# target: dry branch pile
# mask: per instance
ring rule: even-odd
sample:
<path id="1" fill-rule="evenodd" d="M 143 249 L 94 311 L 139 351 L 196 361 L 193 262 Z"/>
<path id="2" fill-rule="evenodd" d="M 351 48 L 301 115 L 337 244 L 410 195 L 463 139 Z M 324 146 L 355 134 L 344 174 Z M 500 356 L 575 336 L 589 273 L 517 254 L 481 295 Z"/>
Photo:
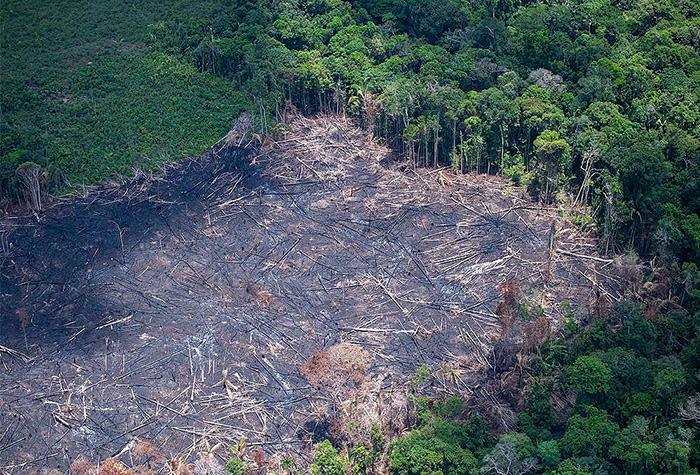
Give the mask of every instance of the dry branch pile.
<path id="1" fill-rule="evenodd" d="M 50 466 L 68 467 L 81 453 L 93 461 L 124 452 L 135 438 L 150 441 L 158 453 L 210 465 L 227 459 L 226 447 L 247 441 L 244 456 L 253 464 L 280 452 L 303 458 L 317 439 L 342 434 L 344 424 L 361 420 L 385 422 L 390 430 L 399 430 L 409 411 L 405 384 L 423 364 L 432 373 L 430 391 L 498 402 L 497 389 L 488 383 L 498 363 L 494 346 L 504 316 L 495 311 L 503 298 L 499 285 L 518 281 L 526 307 L 542 309 L 545 321 L 513 333 L 511 345 L 538 338 L 565 313 L 559 303 L 566 300 L 574 313 L 618 297 L 614 266 L 593 254 L 594 245 L 551 210 L 538 207 L 521 191 L 496 178 L 458 176 L 447 170 L 413 170 L 395 161 L 387 149 L 368 141 L 363 132 L 342 118 L 292 119 L 289 133 L 267 142 L 252 158 L 232 145 L 203 158 L 165 169 L 161 176 L 142 175 L 55 207 L 41 218 L 14 221 L 2 250 L 0 360 L 6 370 L 0 375 L 1 399 L 0 469 L 13 473 Z M 334 367 L 347 376 L 346 395 L 327 379 Z"/>

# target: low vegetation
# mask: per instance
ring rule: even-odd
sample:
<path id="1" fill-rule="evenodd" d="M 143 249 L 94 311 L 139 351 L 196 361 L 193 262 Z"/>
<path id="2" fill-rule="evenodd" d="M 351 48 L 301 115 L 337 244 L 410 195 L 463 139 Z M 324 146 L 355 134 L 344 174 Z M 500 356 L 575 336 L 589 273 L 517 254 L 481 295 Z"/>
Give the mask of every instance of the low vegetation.
<path id="1" fill-rule="evenodd" d="M 174 2 L 166 6 L 159 2 L 140 2 L 137 8 L 127 2 L 103 2 L 73 1 L 59 4 L 47 1 L 31 2 L 4 2 L 0 12 L 2 23 L 1 37 L 0 201 L 25 197 L 25 182 L 19 171 L 27 161 L 40 165 L 45 173 L 45 187 L 52 192 L 93 184 L 116 174 L 129 175 L 135 167 L 147 169 L 162 161 L 199 155 L 224 134 L 246 105 L 242 93 L 220 77 L 200 73 L 195 65 L 149 46 L 148 25 L 166 19 L 188 18 L 192 15 L 214 15 L 218 5 L 195 2 Z M 27 197 L 32 207 L 36 207 L 34 197 Z"/>

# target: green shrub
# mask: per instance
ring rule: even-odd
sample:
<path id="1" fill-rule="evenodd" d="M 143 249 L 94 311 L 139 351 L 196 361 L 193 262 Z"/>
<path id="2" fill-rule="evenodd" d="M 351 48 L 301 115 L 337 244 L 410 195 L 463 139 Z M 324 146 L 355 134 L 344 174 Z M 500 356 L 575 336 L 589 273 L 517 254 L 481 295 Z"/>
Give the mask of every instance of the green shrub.
<path id="1" fill-rule="evenodd" d="M 245 466 L 243 462 L 237 457 L 232 457 L 226 464 L 225 468 L 227 472 L 236 475 L 242 475 L 245 470 Z"/>
<path id="2" fill-rule="evenodd" d="M 372 444 L 372 449 L 375 454 L 379 454 L 383 451 L 385 444 L 385 437 L 382 428 L 379 423 L 375 422 L 371 423 L 370 436 L 370 440 Z"/>
<path id="3" fill-rule="evenodd" d="M 340 456 L 339 456 L 337 451 L 328 440 L 326 440 L 319 444 L 313 459 L 313 463 L 310 467 L 313 474 L 316 475 L 346 475 L 346 464 Z"/>

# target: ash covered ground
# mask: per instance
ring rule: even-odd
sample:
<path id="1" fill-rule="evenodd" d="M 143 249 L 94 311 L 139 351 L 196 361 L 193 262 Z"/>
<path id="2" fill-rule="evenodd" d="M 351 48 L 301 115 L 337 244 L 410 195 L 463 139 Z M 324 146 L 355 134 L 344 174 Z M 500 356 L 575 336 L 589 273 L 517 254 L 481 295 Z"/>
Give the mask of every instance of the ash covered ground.
<path id="1" fill-rule="evenodd" d="M 339 437 L 350 422 L 361 439 L 375 420 L 389 432 L 401 430 L 410 413 L 407 385 L 423 364 L 431 375 L 420 390 L 429 393 L 459 394 L 466 399 L 498 399 L 487 382 L 499 368 L 493 345 L 502 325 L 496 314 L 506 282 L 517 282 L 524 299 L 543 311 L 553 328 L 565 313 L 582 314 L 596 301 L 618 298 L 611 262 L 595 257 L 595 243 L 575 231 L 554 210 L 537 205 L 525 192 L 495 177 L 459 176 L 448 170 L 411 170 L 343 118 L 293 119 L 290 132 L 251 152 L 233 147 L 171 167 L 158 176 L 145 175 L 57 204 L 39 217 L 3 219 L 11 249 L 1 266 L 0 468 L 10 473 L 49 468 L 65 469 L 80 455 L 96 460 L 127 453 L 134 440 L 148 440 L 160 453 L 193 461 L 205 455 L 213 467 L 229 457 L 226 447 L 245 439 L 266 461 L 274 454 L 307 457 L 314 443 L 326 437 Z"/>

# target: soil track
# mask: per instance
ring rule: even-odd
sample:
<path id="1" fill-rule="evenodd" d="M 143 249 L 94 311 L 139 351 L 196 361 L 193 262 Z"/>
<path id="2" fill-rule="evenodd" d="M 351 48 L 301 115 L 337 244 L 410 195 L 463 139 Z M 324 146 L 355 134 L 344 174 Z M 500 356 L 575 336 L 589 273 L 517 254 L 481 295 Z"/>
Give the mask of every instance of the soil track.
<path id="1" fill-rule="evenodd" d="M 133 438 L 151 441 L 161 453 L 192 458 L 206 451 L 212 465 L 228 457 L 226 448 L 243 438 L 271 453 L 307 454 L 311 443 L 326 435 L 328 423 L 339 410 L 349 419 L 361 408 L 357 420 L 377 420 L 398 429 L 406 413 L 405 383 L 424 363 L 432 373 L 432 390 L 479 396 L 479 380 L 488 375 L 492 337 L 499 330 L 495 310 L 502 296 L 496 287 L 504 281 L 521 281 L 528 299 L 542 306 L 552 323 L 562 317 L 559 302 L 569 302 L 573 312 L 583 312 L 597 294 L 616 296 L 605 277 L 607 261 L 593 257 L 593 244 L 573 231 L 552 210 L 539 208 L 521 191 L 496 178 L 457 176 L 447 170 L 405 170 L 389 161 L 389 153 L 343 119 L 296 119 L 287 135 L 252 155 L 236 147 L 170 168 L 160 177 L 142 176 L 54 207 L 40 218 L 6 220 L 12 250 L 2 261 L 0 320 L 3 370 L 0 374 L 0 465 L 11 474 L 44 467 L 65 469 L 80 453 L 95 461 L 123 452 Z M 300 369 L 316 350 L 333 348 L 332 379 L 302 377 Z"/>

